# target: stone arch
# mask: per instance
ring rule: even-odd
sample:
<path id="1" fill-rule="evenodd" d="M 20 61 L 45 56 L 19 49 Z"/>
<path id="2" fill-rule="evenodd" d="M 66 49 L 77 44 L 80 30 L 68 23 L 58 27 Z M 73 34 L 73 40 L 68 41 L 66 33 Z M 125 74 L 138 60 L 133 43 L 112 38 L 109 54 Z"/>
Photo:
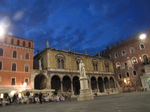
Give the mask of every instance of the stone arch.
<path id="1" fill-rule="evenodd" d="M 51 82 L 51 89 L 55 89 L 55 91 L 60 91 L 61 89 L 61 81 L 59 76 L 55 75 L 53 77 L 52 75 Z"/>
<path id="2" fill-rule="evenodd" d="M 107 77 L 105 77 L 104 80 L 105 89 L 109 89 L 109 81 Z"/>
<path id="3" fill-rule="evenodd" d="M 79 95 L 80 94 L 80 90 L 79 92 L 80 89 L 80 85 L 79 78 L 78 76 L 74 76 L 73 79 L 73 87 L 74 95 Z"/>
<path id="4" fill-rule="evenodd" d="M 67 91 L 71 90 L 71 80 L 69 76 L 64 76 L 63 79 L 63 92 L 67 92 Z"/>
<path id="5" fill-rule="evenodd" d="M 47 85 L 48 79 L 44 74 L 40 73 L 41 74 L 36 75 L 34 81 L 34 88 L 37 89 L 43 89 L 47 88 Z"/>
<path id="6" fill-rule="evenodd" d="M 110 86 L 111 88 L 115 88 L 115 82 L 113 77 L 110 77 Z"/>
<path id="7" fill-rule="evenodd" d="M 97 89 L 97 82 L 95 77 L 93 77 L 95 76 L 91 77 L 91 89 L 93 90 Z"/>
<path id="8" fill-rule="evenodd" d="M 102 77 L 98 77 L 98 82 L 99 90 L 100 92 L 104 92 L 104 86 L 103 83 L 104 85 L 103 78 Z"/>

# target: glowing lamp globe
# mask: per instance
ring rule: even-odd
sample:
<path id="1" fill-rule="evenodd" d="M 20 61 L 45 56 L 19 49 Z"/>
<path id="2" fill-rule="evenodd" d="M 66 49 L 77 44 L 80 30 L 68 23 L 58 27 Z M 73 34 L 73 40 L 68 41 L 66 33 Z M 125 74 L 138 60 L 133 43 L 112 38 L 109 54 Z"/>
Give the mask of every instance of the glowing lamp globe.
<path id="1" fill-rule="evenodd" d="M 142 40 L 146 38 L 146 34 L 141 34 L 140 37 L 141 41 Z"/>

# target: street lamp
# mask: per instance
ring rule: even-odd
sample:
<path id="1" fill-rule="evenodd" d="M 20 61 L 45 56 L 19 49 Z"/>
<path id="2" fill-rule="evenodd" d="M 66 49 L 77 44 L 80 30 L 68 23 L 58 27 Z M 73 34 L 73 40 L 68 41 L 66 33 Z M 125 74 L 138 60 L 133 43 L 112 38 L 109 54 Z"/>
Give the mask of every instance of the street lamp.
<path id="1" fill-rule="evenodd" d="M 142 34 L 138 37 L 142 40 L 146 38 L 147 37 L 146 34 L 142 33 L 144 34 Z"/>
<path id="2" fill-rule="evenodd" d="M 0 26 L 0 36 L 4 35 L 4 30 L 3 26 Z"/>

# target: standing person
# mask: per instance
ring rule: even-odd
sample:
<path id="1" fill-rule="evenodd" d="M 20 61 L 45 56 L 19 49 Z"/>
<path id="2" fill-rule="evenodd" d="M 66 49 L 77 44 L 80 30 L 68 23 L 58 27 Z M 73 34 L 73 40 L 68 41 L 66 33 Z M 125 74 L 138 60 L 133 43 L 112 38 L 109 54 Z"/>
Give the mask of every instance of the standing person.
<path id="1" fill-rule="evenodd" d="M 71 101 L 71 91 L 69 89 L 68 94 L 68 101 Z"/>
<path id="2" fill-rule="evenodd" d="M 40 91 L 39 96 L 40 104 L 42 104 L 42 93 Z"/>
<path id="3" fill-rule="evenodd" d="M 16 106 L 17 103 L 18 95 L 15 93 L 13 97 L 13 101 Z"/>

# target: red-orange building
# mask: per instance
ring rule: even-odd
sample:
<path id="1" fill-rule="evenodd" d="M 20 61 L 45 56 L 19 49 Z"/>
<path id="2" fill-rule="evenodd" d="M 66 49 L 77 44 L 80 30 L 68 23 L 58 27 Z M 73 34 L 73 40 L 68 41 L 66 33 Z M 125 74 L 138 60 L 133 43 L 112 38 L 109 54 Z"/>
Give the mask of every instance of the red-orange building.
<path id="1" fill-rule="evenodd" d="M 25 81 L 29 86 L 31 83 L 31 77 L 30 70 L 33 69 L 33 59 L 34 43 L 33 41 L 20 38 L 12 36 L 5 35 L 0 37 L 0 87 L 6 87 L 10 86 L 11 87 L 20 86 L 24 84 Z"/>

